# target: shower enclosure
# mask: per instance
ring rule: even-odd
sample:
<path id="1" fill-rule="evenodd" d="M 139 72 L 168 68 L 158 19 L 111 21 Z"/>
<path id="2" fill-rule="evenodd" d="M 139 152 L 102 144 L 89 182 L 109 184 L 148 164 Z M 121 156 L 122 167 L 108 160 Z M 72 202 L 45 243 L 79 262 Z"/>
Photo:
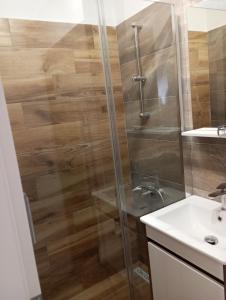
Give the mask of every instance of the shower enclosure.
<path id="1" fill-rule="evenodd" d="M 146 238 L 144 228 L 138 219 L 142 216 L 184 198 L 183 162 L 181 147 L 177 41 L 173 6 L 165 3 L 136 0 L 110 1 L 76 0 L 76 4 L 55 3 L 54 9 L 46 0 L 45 13 L 38 7 L 28 6 L 26 11 L 4 11 L 4 18 L 0 19 L 0 69 L 15 146 L 33 241 L 43 300 L 145 299 L 152 299 Z"/>

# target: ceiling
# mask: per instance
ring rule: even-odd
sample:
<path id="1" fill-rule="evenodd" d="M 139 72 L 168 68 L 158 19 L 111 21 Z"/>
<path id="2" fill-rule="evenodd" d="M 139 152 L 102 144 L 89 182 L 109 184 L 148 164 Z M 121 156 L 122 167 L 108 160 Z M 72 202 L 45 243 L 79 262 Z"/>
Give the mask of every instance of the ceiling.
<path id="1" fill-rule="evenodd" d="M 194 5 L 197 7 L 208 8 L 214 9 L 225 10 L 226 12 L 226 0 L 204 0 L 200 1 L 198 4 Z"/>

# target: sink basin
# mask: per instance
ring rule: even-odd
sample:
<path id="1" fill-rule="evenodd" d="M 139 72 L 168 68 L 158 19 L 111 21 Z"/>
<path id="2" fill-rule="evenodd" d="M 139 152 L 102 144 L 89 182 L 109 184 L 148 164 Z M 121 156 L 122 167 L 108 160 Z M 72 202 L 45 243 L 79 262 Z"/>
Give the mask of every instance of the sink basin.
<path id="1" fill-rule="evenodd" d="M 224 280 L 223 271 L 223 266 L 226 265 L 226 212 L 221 212 L 222 220 L 218 221 L 219 212 L 221 204 L 211 200 L 196 196 L 193 196 L 171 205 L 153 213 L 147 215 L 141 218 L 141 222 L 146 224 L 147 237 L 154 241 L 194 264 L 210 274 L 223 281 Z M 215 238 L 216 244 L 210 244 L 205 240 L 209 236 Z"/>

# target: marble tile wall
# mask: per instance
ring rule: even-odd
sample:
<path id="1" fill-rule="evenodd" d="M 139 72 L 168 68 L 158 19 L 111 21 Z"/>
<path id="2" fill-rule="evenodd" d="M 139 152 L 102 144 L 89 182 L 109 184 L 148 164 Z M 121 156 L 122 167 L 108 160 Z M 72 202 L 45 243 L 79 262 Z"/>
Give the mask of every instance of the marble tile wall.
<path id="1" fill-rule="evenodd" d="M 132 179 L 132 189 L 144 181 L 153 181 L 162 185 L 170 185 L 183 190 L 183 173 L 182 150 L 180 136 L 180 117 L 178 80 L 177 75 L 177 62 L 175 40 L 173 29 L 171 8 L 168 4 L 155 3 L 117 26 L 117 32 L 120 64 L 121 70 L 123 96 L 131 171 Z M 137 211 L 135 220 L 129 213 L 127 216 L 129 220 L 129 237 L 133 237 L 135 232 L 136 244 L 132 247 L 133 251 L 132 254 L 134 262 L 141 261 L 147 266 L 149 265 L 147 249 L 147 244 L 144 227 L 140 224 L 139 217 L 139 211 Z M 140 54 L 140 59 L 143 73 L 146 78 L 145 84 L 143 88 L 144 96 L 145 111 L 150 113 L 150 119 L 142 120 L 139 115 L 139 85 L 132 80 L 132 76 L 137 73 L 136 56 L 134 42 L 134 32 L 131 26 L 134 23 L 143 26 L 139 32 Z M 146 288 L 145 296 L 139 293 L 136 294 L 137 299 L 151 299 L 151 295 Z M 143 199 L 136 199 L 140 202 Z M 136 293 L 136 284 L 134 284 L 135 290 Z"/>
<path id="2" fill-rule="evenodd" d="M 179 133 L 180 129 L 180 116 L 178 94 L 177 69 L 177 62 L 175 40 L 172 23 L 171 7 L 167 4 L 155 3 L 134 16 L 128 19 L 117 27 L 117 31 L 122 80 L 124 102 L 126 118 L 126 126 L 129 145 L 130 163 L 133 172 L 143 176 L 154 176 L 161 180 L 183 185 L 183 171 Z M 146 120 L 141 120 L 139 116 L 139 85 L 132 80 L 132 76 L 137 73 L 134 40 L 134 33 L 131 24 L 136 23 L 143 26 L 139 33 L 141 62 L 143 74 L 147 78 L 143 89 L 145 102 L 145 110 L 150 113 L 150 118 Z M 175 164 L 173 169 L 171 162 Z M 158 26 L 154 25 L 158 22 Z"/>
<path id="3" fill-rule="evenodd" d="M 200 2 L 200 0 L 162 0 L 159 2 L 162 2 L 173 5 L 173 11 L 175 18 L 175 22 L 177 35 L 178 47 L 178 59 L 179 73 L 180 71 L 179 78 L 180 99 L 181 125 L 181 130 L 189 130 L 193 129 L 193 122 L 192 107 L 191 92 L 190 73 L 189 56 L 188 35 L 187 12 L 187 7 L 196 3 Z M 191 148 L 189 144 L 185 143 L 182 139 L 183 147 L 182 149 L 184 161 L 184 168 L 185 188 L 187 193 L 193 193 L 192 182 Z"/>

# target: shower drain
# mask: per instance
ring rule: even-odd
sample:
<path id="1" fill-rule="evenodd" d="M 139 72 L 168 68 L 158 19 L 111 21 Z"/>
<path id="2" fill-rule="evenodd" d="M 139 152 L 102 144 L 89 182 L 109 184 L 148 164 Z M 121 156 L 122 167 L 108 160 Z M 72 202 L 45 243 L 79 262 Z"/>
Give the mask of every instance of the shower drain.
<path id="1" fill-rule="evenodd" d="M 144 269 L 140 267 L 136 267 L 133 271 L 134 273 L 148 283 L 150 282 L 149 278 L 149 274 L 145 271 L 144 270 Z"/>
<path id="2" fill-rule="evenodd" d="M 211 245 L 217 245 L 218 243 L 218 239 L 214 236 L 208 236 L 206 237 L 205 238 L 205 242 L 206 242 Z"/>

